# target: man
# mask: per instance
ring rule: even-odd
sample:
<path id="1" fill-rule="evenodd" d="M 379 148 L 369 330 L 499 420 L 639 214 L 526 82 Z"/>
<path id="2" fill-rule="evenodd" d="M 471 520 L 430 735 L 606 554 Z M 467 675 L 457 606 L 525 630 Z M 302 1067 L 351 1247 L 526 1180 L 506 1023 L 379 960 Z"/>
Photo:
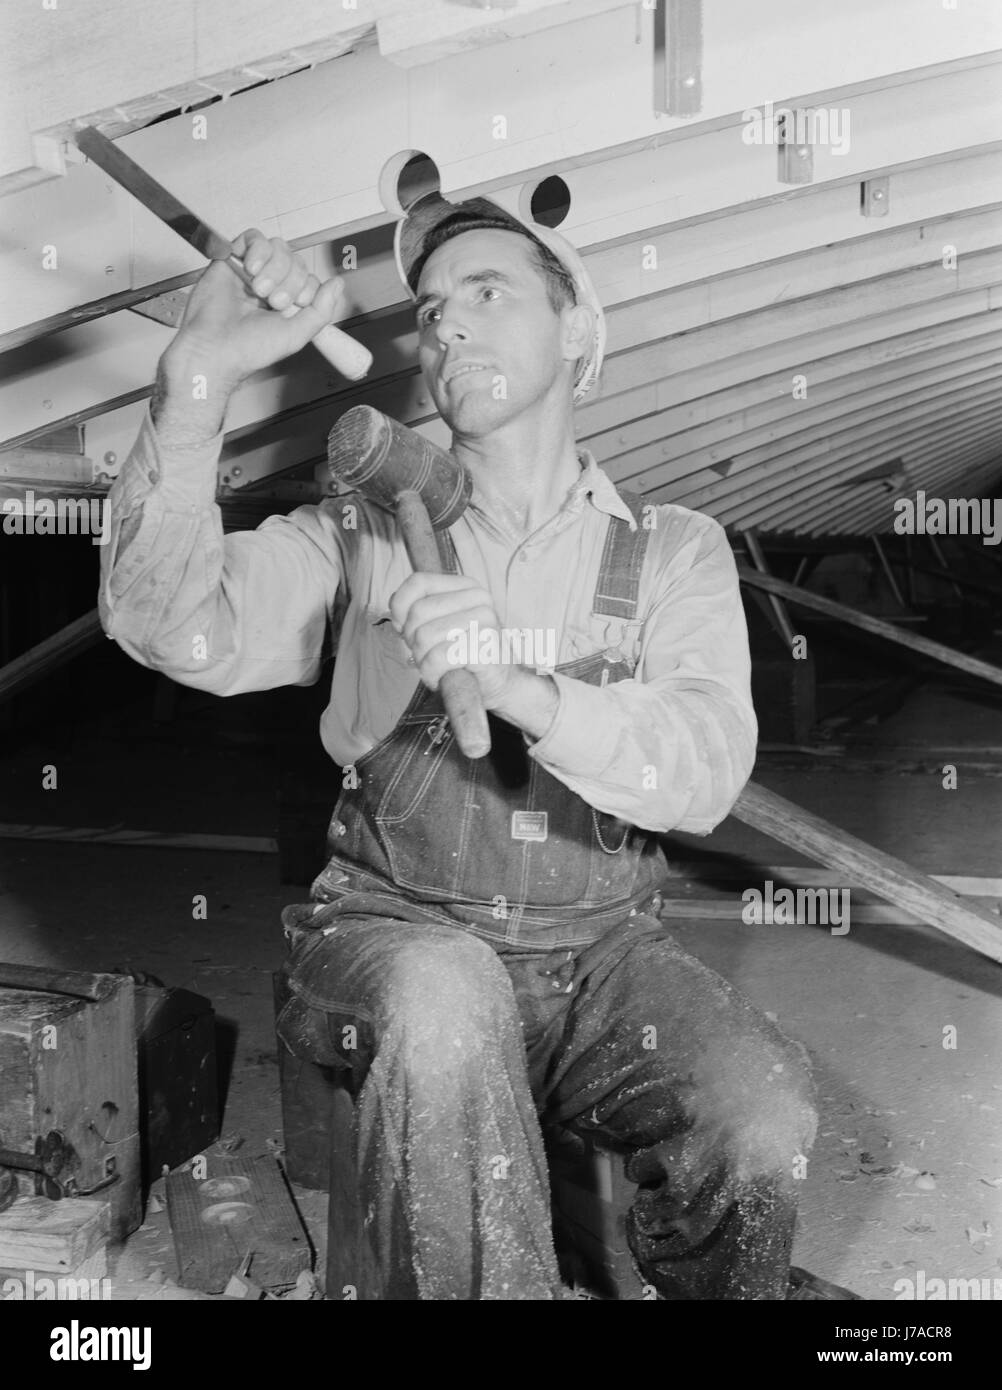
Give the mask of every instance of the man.
<path id="1" fill-rule="evenodd" d="M 474 484 L 470 506 L 439 542 L 448 573 L 412 574 L 393 518 L 354 494 L 268 520 L 256 531 L 223 537 L 213 492 L 226 400 L 243 378 L 298 349 L 338 312 L 340 284 L 307 276 L 283 243 L 249 230 L 238 242 L 260 300 L 296 316 L 272 314 L 224 266 L 209 266 L 162 361 L 149 417 L 112 493 L 113 536 L 103 555 L 102 613 L 106 631 L 139 661 L 218 695 L 317 679 L 327 625 L 341 629 L 322 742 L 346 775 L 329 833 L 329 861 L 304 904 L 285 909 L 291 995 L 279 1028 L 293 1050 L 343 1070 L 355 1098 L 359 1185 L 386 1299 L 552 1299 L 564 1296 L 553 1252 L 542 1126 L 565 1126 L 622 1154 L 638 1191 L 629 1218 L 629 1240 L 641 1277 L 667 1300 L 850 1296 L 790 1271 L 797 1178 L 817 1128 L 810 1080 L 798 1049 L 722 980 L 682 950 L 656 917 L 666 865 L 656 834 L 677 828 L 706 834 L 727 815 L 755 760 L 747 639 L 733 559 L 721 527 L 700 514 L 621 493 L 574 440 L 573 405 L 598 377 L 604 343 L 603 312 L 579 257 L 557 233 L 524 225 L 486 199 L 455 205 L 429 194 L 397 228 L 397 268 L 416 303 L 420 369 Z M 437 686 L 455 664 L 472 670 L 491 721 L 491 755 L 469 761 L 455 745 Z M 507 627 L 554 633 L 555 665 L 503 663 L 456 639 Z"/>

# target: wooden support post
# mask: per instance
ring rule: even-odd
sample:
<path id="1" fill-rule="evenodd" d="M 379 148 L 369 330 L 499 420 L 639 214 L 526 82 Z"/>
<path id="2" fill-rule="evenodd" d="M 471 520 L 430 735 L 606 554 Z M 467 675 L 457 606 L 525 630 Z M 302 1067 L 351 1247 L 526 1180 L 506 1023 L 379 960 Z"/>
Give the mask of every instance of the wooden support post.
<path id="1" fill-rule="evenodd" d="M 909 610 L 903 594 L 891 567 L 878 535 L 873 535 L 871 539 L 880 564 L 897 603 L 905 612 Z"/>
<path id="2" fill-rule="evenodd" d="M 788 613 L 784 604 L 775 594 L 770 593 L 768 597 L 770 606 L 774 615 L 776 624 L 789 650 L 791 650 L 796 636 Z M 756 532 L 750 528 L 741 532 L 748 553 L 758 572 L 768 575 L 768 567 Z"/>
<path id="3" fill-rule="evenodd" d="M 906 534 L 904 541 L 906 577 L 906 592 L 910 608 L 914 609 L 916 602 L 916 590 L 913 563 L 912 546 L 912 537 Z"/>
<path id="4" fill-rule="evenodd" d="M 69 624 L 51 637 L 33 647 L 0 669 L 0 702 L 7 699 L 45 676 L 54 669 L 97 642 L 103 634 L 98 612 L 94 609 Z"/>
<path id="5" fill-rule="evenodd" d="M 956 579 L 950 574 L 949 567 L 941 547 L 934 536 L 929 535 L 927 538 L 935 559 L 950 580 L 958 598 L 963 599 L 963 591 Z"/>
<path id="6" fill-rule="evenodd" d="M 1002 963 L 1002 923 L 976 905 L 963 903 L 957 896 L 937 882 L 760 785 L 748 783 L 731 812 L 735 818 L 838 871 L 851 884 L 858 884 L 997 962 Z"/>
<path id="7" fill-rule="evenodd" d="M 1002 669 L 961 652 L 836 602 L 797 587 L 782 580 L 739 566 L 741 581 L 787 599 L 796 604 L 816 611 L 898 644 L 971 675 L 978 677 L 998 686 L 1002 686 Z"/>
<path id="8" fill-rule="evenodd" d="M 952 571 L 926 566 L 913 564 L 911 567 L 915 572 L 943 580 L 961 591 L 965 589 L 990 596 L 1002 600 L 1002 587 L 966 576 L 958 577 Z"/>

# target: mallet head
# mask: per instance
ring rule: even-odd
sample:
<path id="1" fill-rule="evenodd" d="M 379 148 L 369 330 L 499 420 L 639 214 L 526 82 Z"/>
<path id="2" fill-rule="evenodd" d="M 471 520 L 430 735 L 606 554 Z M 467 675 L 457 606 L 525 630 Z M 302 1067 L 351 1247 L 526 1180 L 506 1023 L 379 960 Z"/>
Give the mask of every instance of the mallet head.
<path id="1" fill-rule="evenodd" d="M 418 491 L 435 530 L 448 528 L 463 514 L 472 492 L 472 478 L 457 459 L 407 426 L 366 405 L 358 405 L 341 416 L 328 436 L 328 462 L 332 476 L 339 482 L 362 492 L 368 499 L 390 510 L 395 510 L 397 499 L 403 491 Z"/>

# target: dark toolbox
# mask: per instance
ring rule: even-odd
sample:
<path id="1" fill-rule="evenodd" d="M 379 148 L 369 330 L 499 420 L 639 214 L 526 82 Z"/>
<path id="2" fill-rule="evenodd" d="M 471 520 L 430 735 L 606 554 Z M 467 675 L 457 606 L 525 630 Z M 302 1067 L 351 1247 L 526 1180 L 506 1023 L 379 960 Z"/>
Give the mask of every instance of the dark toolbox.
<path id="1" fill-rule="evenodd" d="M 159 1177 L 165 1164 L 171 1170 L 208 1147 L 219 1136 L 219 1115 L 214 1011 L 209 1000 L 186 989 L 136 985 L 135 1000 L 143 1192 Z"/>

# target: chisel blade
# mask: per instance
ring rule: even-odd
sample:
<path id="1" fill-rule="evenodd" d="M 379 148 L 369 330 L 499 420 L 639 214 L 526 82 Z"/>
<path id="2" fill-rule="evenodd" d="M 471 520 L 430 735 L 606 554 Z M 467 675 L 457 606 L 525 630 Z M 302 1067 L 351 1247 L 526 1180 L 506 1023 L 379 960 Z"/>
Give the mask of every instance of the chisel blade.
<path id="1" fill-rule="evenodd" d="M 202 221 L 173 195 L 94 127 L 86 127 L 75 133 L 76 144 L 82 152 L 187 242 L 210 260 L 225 260 L 234 254 L 232 244 Z"/>

